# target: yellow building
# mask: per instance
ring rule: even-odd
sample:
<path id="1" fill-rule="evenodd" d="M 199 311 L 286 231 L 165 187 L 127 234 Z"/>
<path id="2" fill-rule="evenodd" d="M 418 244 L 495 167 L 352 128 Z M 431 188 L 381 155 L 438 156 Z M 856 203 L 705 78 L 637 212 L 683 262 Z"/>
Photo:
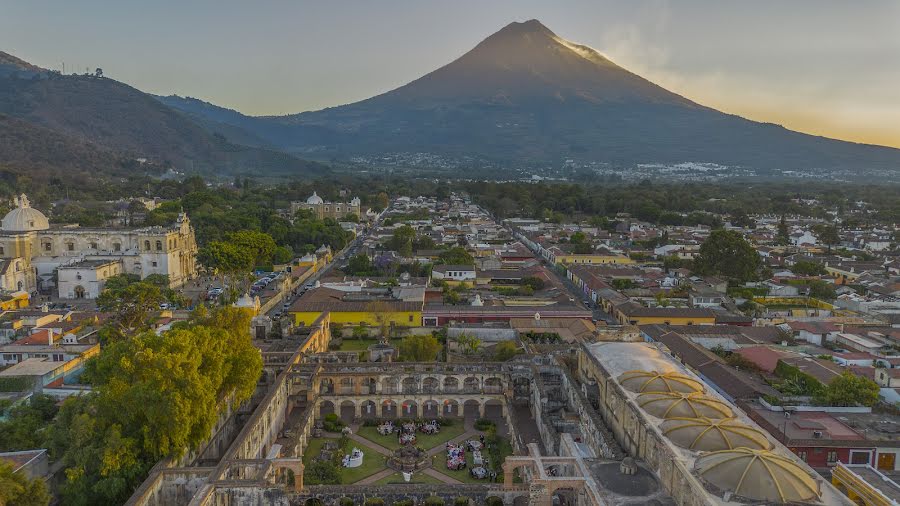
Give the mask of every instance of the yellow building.
<path id="1" fill-rule="evenodd" d="M 599 251 L 594 253 L 582 254 L 565 252 L 558 248 L 554 247 L 549 250 L 553 257 L 553 261 L 558 264 L 589 264 L 593 265 L 614 264 L 636 264 L 635 260 L 627 256 L 606 251 Z"/>
<path id="2" fill-rule="evenodd" d="M 320 287 L 310 290 L 295 302 L 288 310 L 293 317 L 296 326 L 309 326 L 324 313 L 330 313 L 330 323 L 348 326 L 364 325 L 371 327 L 393 326 L 412 327 L 421 326 L 423 302 L 417 301 L 405 301 L 385 298 L 365 300 L 353 292 L 345 292 L 329 288 Z"/>
<path id="3" fill-rule="evenodd" d="M 621 325 L 643 325 L 656 324 L 679 325 L 715 325 L 715 312 L 709 309 L 701 308 L 676 308 L 664 307 L 648 308 L 632 302 L 628 302 L 614 307 L 614 315 Z"/>
<path id="4" fill-rule="evenodd" d="M 318 219 L 331 218 L 336 220 L 340 220 L 349 215 L 355 215 L 361 218 L 361 202 L 359 198 L 355 197 L 348 202 L 326 202 L 314 192 L 305 202 L 291 202 L 291 215 L 294 216 L 300 210 L 308 210 L 313 212 Z"/>
<path id="5" fill-rule="evenodd" d="M 7 311 L 28 307 L 29 303 L 29 295 L 24 292 L 17 292 L 0 298 L 0 310 Z"/>

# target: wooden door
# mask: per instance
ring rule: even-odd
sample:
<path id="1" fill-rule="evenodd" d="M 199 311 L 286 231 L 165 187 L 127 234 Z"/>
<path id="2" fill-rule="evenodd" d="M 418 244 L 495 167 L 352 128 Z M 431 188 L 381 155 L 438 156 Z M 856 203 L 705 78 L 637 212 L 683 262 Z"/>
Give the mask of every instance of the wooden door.
<path id="1" fill-rule="evenodd" d="M 893 471 L 895 467 L 895 463 L 896 453 L 879 453 L 878 457 L 877 466 L 878 470 L 882 470 Z"/>

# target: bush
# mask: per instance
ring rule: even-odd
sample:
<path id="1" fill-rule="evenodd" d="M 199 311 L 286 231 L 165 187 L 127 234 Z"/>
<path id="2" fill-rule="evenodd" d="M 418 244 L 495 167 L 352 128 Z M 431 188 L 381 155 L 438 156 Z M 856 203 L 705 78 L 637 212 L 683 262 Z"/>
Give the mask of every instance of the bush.
<path id="1" fill-rule="evenodd" d="M 339 506 L 354 506 L 354 501 L 350 498 L 346 497 L 342 497 L 338 502 Z"/>
<path id="2" fill-rule="evenodd" d="M 414 501 L 411 499 L 406 499 L 402 500 L 393 502 L 393 506 L 414 506 Z"/>
<path id="3" fill-rule="evenodd" d="M 340 419 L 336 413 L 332 413 L 325 416 L 323 422 L 323 427 L 326 431 L 331 432 L 340 432 L 345 425 Z"/>
<path id="4" fill-rule="evenodd" d="M 480 418 L 475 421 L 474 426 L 475 429 L 481 431 L 487 431 L 490 429 L 495 427 L 495 423 L 490 420 L 482 418 Z"/>
<path id="5" fill-rule="evenodd" d="M 470 502 L 469 498 L 461 496 L 454 499 L 454 506 L 468 506 Z"/>
<path id="6" fill-rule="evenodd" d="M 426 506 L 444 506 L 445 502 L 441 497 L 435 496 L 429 496 L 424 500 L 423 504 Z"/>
<path id="7" fill-rule="evenodd" d="M 332 462 L 326 461 L 315 461 L 308 466 L 305 470 L 306 483 L 311 484 L 340 484 L 340 476 L 338 466 Z"/>
<path id="8" fill-rule="evenodd" d="M 496 496 L 491 496 L 486 499 L 485 504 L 487 506 L 503 506 L 503 502 L 502 499 Z"/>
<path id="9" fill-rule="evenodd" d="M 383 499 L 379 498 L 370 498 L 365 501 L 364 505 L 367 506 L 385 506 L 385 502 Z"/>

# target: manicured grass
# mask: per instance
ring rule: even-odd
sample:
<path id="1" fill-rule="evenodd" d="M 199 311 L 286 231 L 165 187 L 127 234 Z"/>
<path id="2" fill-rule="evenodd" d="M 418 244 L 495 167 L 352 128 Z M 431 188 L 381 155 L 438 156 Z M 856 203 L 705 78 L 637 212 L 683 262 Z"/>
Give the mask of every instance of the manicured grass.
<path id="1" fill-rule="evenodd" d="M 376 473 L 386 468 L 385 463 L 385 457 L 372 448 L 354 441 L 350 441 L 348 446 L 347 451 L 351 451 L 353 447 L 359 448 L 364 454 L 362 465 L 356 468 L 348 468 L 340 467 L 340 476 L 342 484 L 352 484 Z M 325 438 L 315 438 L 310 440 L 302 459 L 305 466 L 307 466 L 318 456 L 321 449 L 325 442 L 329 440 Z M 331 439 L 333 442 L 338 440 Z"/>
<path id="2" fill-rule="evenodd" d="M 409 482 L 404 481 L 402 473 L 397 472 L 379 480 L 373 483 L 376 485 L 397 484 L 440 484 L 444 482 L 427 474 L 420 472 L 415 472 Z"/>
<path id="3" fill-rule="evenodd" d="M 437 434 L 425 434 L 417 432 L 417 439 L 416 446 L 428 450 L 459 436 L 465 432 L 462 420 L 461 420 L 449 426 L 443 425 Z M 386 448 L 393 450 L 399 448 L 399 444 L 396 433 L 385 436 L 378 433 L 376 426 L 364 426 L 359 428 L 357 434 Z"/>
<path id="4" fill-rule="evenodd" d="M 490 483 L 490 479 L 484 479 L 480 480 L 473 477 L 469 472 L 473 465 L 473 460 L 472 452 L 466 452 L 466 456 L 467 468 L 460 470 L 451 470 L 446 468 L 446 454 L 442 453 L 436 455 L 432 457 L 432 468 L 439 472 L 464 483 L 472 483 L 483 484 Z"/>
<path id="5" fill-rule="evenodd" d="M 489 478 L 483 479 L 474 478 L 469 472 L 473 465 L 473 452 L 467 450 L 466 455 L 467 468 L 460 470 L 451 470 L 446 468 L 446 453 L 440 453 L 432 457 L 432 468 L 439 472 L 464 483 L 478 483 L 480 484 L 491 483 Z M 502 464 L 506 457 L 512 454 L 512 450 L 511 443 L 505 439 L 501 439 L 499 445 L 500 462 L 491 462 L 490 468 L 494 469 L 498 475 L 497 479 L 502 481 Z M 482 450 L 482 457 L 490 459 L 490 456 L 486 450 Z"/>

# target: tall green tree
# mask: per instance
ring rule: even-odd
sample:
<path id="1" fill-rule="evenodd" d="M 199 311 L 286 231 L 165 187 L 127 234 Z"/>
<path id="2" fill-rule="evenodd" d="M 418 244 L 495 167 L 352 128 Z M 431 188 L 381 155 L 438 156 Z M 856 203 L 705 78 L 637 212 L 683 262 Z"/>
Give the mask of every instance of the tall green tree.
<path id="1" fill-rule="evenodd" d="M 753 247 L 738 232 L 723 230 L 714 230 L 701 246 L 698 254 L 694 261 L 694 270 L 703 275 L 719 275 L 738 282 L 750 281 L 757 278 L 757 272 L 761 265 L 761 260 L 759 255 Z"/>
<path id="2" fill-rule="evenodd" d="M 139 331 L 144 329 L 149 325 L 151 316 L 159 309 L 160 304 L 167 301 L 167 296 L 157 283 L 137 280 L 136 276 L 128 275 L 110 277 L 96 301 L 97 307 L 102 311 L 113 313 L 110 323 L 118 334 L 122 334 L 131 331 Z"/>
<path id="3" fill-rule="evenodd" d="M 880 390 L 878 385 L 870 379 L 852 374 L 845 371 L 841 376 L 834 379 L 816 395 L 815 399 L 818 404 L 830 406 L 864 406 L 869 407 L 873 406 L 878 402 Z"/>
<path id="4" fill-rule="evenodd" d="M 399 345 L 399 350 L 401 358 L 405 361 L 416 362 L 428 362 L 436 360 L 438 354 L 441 349 L 441 345 L 436 338 L 430 335 L 410 335 L 403 338 Z"/>
<path id="5" fill-rule="evenodd" d="M 166 457 L 177 457 L 198 446 L 208 438 L 221 412 L 228 403 L 239 403 L 253 394 L 262 366 L 259 350 L 252 345 L 249 332 L 251 313 L 244 309 L 226 307 L 213 311 L 197 310 L 189 321 L 161 334 L 149 331 L 106 345 L 103 353 L 87 363 L 84 375 L 92 384 L 94 393 L 66 400 L 47 438 L 51 453 L 65 464 L 66 480 L 62 492 L 65 504 L 122 504 L 156 462 Z"/>
<path id="6" fill-rule="evenodd" d="M 786 222 L 785 215 L 782 214 L 778 225 L 776 238 L 777 244 L 784 246 L 788 245 L 790 243 L 790 239 L 789 230 Z"/>
<path id="7" fill-rule="evenodd" d="M 30 479 L 23 474 L 14 472 L 12 465 L 4 461 L 0 463 L 0 505 L 19 506 L 46 506 L 50 503 L 51 497 L 44 481 L 40 478 Z"/>
<path id="8" fill-rule="evenodd" d="M 840 238 L 837 226 L 820 224 L 813 227 L 814 234 L 820 242 L 826 245 L 829 253 L 830 253 L 832 246 L 840 244 Z"/>
<path id="9" fill-rule="evenodd" d="M 441 264 L 456 265 L 474 265 L 474 259 L 471 254 L 468 253 L 465 248 L 457 246 L 444 251 L 439 255 L 439 259 L 437 263 Z"/>

